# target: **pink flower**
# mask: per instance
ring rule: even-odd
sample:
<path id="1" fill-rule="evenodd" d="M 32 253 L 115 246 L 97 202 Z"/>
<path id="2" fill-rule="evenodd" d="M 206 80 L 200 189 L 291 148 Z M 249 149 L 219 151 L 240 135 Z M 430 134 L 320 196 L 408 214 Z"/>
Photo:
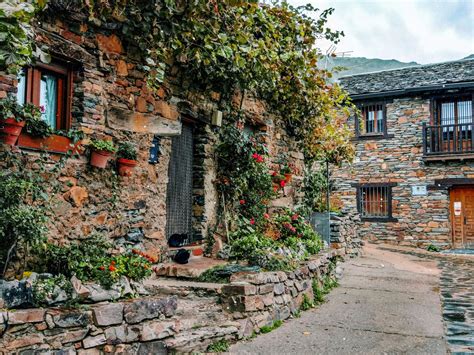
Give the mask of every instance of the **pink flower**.
<path id="1" fill-rule="evenodd" d="M 265 219 L 269 219 L 270 217 L 271 216 L 267 213 L 263 213 L 265 214 L 263 215 Z"/>
<path id="2" fill-rule="evenodd" d="M 255 219 L 253 218 L 250 219 L 250 224 L 253 225 L 255 224 Z"/>
<path id="3" fill-rule="evenodd" d="M 286 181 L 285 180 L 281 180 L 280 183 L 280 187 L 283 187 L 281 188 L 285 187 L 286 183 Z"/>
<path id="4" fill-rule="evenodd" d="M 244 205 L 245 204 L 245 200 L 242 199 L 239 201 L 240 205 Z"/>
<path id="5" fill-rule="evenodd" d="M 45 108 L 42 104 L 41 106 L 39 106 L 40 111 L 43 113 L 45 112 Z"/>

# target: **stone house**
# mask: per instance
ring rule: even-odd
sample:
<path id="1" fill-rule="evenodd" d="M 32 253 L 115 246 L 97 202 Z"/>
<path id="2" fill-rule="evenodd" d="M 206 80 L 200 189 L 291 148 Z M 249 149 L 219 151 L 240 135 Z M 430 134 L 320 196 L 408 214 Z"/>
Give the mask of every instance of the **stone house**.
<path id="1" fill-rule="evenodd" d="M 474 108 L 474 60 L 471 59 L 356 75 L 341 78 L 340 83 L 348 91 L 361 114 L 348 120 L 355 133 L 356 158 L 353 164 L 334 169 L 333 173 L 337 196 L 344 202 L 344 210 L 360 214 L 359 234 L 364 237 L 396 243 L 424 246 L 433 244 L 446 248 L 474 248 L 474 137 L 473 130 Z"/>
<path id="2" fill-rule="evenodd" d="M 54 197 L 54 220 L 50 225 L 49 238 L 58 242 L 85 238 L 95 232 L 99 232 L 114 240 L 116 246 L 130 245 L 155 256 L 167 255 L 167 238 L 174 233 L 185 233 L 188 237 L 188 243 L 201 244 L 216 224 L 219 198 L 214 182 L 216 178 L 215 149 L 221 127 L 220 123 L 212 118 L 219 108 L 220 94 L 215 92 L 207 95 L 185 89 L 180 74 L 175 71 L 162 87 L 154 92 L 145 84 L 146 74 L 141 68 L 141 64 L 113 28 L 89 26 L 86 14 L 76 12 L 66 17 L 56 15 L 67 11 L 60 8 L 61 2 L 50 3 L 48 12 L 33 25 L 37 45 L 47 47 L 53 59 L 48 63 L 37 62 L 34 66 L 25 68 L 18 77 L 0 71 L 0 98 L 15 94 L 20 103 L 29 102 L 46 107 L 45 118 L 53 129 L 69 130 L 74 129 L 85 133 L 84 145 L 92 138 L 112 140 L 116 144 L 122 141 L 131 141 L 138 148 L 138 164 L 132 177 L 117 177 L 112 164 L 102 172 L 89 167 L 87 154 L 69 158 L 61 173 L 62 193 Z M 271 158 L 284 154 L 303 172 L 303 155 L 296 147 L 296 142 L 277 124 L 274 116 L 266 111 L 265 104 L 249 96 L 235 93 L 230 104 L 246 113 L 248 129 L 265 134 Z M 69 149 L 67 139 L 54 135 L 46 139 L 33 138 L 23 133 L 18 141 L 16 150 L 34 157 L 44 150 L 59 156 Z M 297 191 L 296 187 L 302 179 L 295 177 L 292 185 L 286 186 L 275 205 L 292 207 Z"/>

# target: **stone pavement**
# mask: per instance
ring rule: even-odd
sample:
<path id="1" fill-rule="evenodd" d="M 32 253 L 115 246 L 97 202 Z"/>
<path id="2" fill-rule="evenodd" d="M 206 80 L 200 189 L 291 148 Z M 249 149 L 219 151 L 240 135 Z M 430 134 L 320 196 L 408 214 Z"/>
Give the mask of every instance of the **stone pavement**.
<path id="1" fill-rule="evenodd" d="M 418 257 L 382 249 L 381 247 L 369 244 L 364 247 L 364 255 L 345 264 L 344 275 L 338 288 L 334 289 L 328 297 L 328 301 L 316 309 L 301 313 L 301 317 L 284 323 L 281 327 L 267 334 L 261 335 L 250 341 L 239 343 L 230 348 L 230 353 L 235 354 L 394 354 L 402 353 L 417 354 L 446 354 L 447 346 L 445 341 L 439 292 L 439 270 L 436 259 Z"/>

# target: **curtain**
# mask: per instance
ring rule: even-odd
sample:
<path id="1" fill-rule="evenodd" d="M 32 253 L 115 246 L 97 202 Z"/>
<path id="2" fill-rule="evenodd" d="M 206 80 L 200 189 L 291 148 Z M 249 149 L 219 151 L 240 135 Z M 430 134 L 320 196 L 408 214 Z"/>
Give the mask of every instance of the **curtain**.
<path id="1" fill-rule="evenodd" d="M 43 74 L 41 77 L 40 100 L 40 106 L 43 106 L 44 112 L 42 116 L 45 121 L 49 124 L 51 128 L 56 129 L 57 96 L 57 78 L 51 75 L 47 74 Z"/>
<path id="2" fill-rule="evenodd" d="M 26 101 L 26 76 L 25 71 L 21 71 L 18 76 L 17 100 L 17 104 L 24 105 Z"/>

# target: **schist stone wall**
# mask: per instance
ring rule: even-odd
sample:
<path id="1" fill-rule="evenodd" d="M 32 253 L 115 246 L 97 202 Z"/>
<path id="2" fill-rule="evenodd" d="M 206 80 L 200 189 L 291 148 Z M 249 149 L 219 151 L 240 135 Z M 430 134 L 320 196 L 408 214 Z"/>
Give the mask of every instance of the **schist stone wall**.
<path id="1" fill-rule="evenodd" d="M 363 221 L 359 222 L 359 235 L 364 238 L 421 246 L 433 243 L 442 247 L 451 245 L 451 235 L 449 201 L 449 190 L 440 186 L 435 186 L 435 180 L 451 178 L 474 178 L 474 162 L 468 161 L 424 162 L 422 155 L 422 122 L 430 123 L 430 99 L 421 97 L 407 97 L 390 100 L 386 105 L 388 134 L 390 138 L 376 139 L 355 139 L 356 158 L 353 164 L 334 169 L 334 177 L 337 195 L 343 203 L 343 212 L 357 214 L 356 189 L 353 184 L 368 183 L 397 183 L 392 189 L 393 216 L 398 221 L 386 222 L 373 222 Z M 427 196 L 412 196 L 412 185 L 426 185 L 428 189 Z M 354 127 L 354 118 L 349 123 Z"/>
<path id="2" fill-rule="evenodd" d="M 138 149 L 138 164 L 132 177 L 117 177 L 111 163 L 107 170 L 98 171 L 89 167 L 87 155 L 70 158 L 61 173 L 62 193 L 54 196 L 54 222 L 50 226 L 50 238 L 60 242 L 65 240 L 82 239 L 97 231 L 115 240 L 116 245 L 131 244 L 146 251 L 151 255 L 160 256 L 166 248 L 166 198 L 172 137 L 180 134 L 182 118 L 195 120 L 193 183 L 193 221 L 194 233 L 199 237 L 207 237 L 208 226 L 216 224 L 216 208 L 219 200 L 214 184 L 216 173 L 214 152 L 220 128 L 211 124 L 212 112 L 217 109 L 220 97 L 218 93 L 204 94 L 187 92 L 180 84 L 179 77 L 170 77 L 163 87 L 153 92 L 145 85 L 145 75 L 139 68 L 139 62 L 127 53 L 127 47 L 112 30 L 91 27 L 80 19 L 79 14 L 75 14 L 74 19 L 66 20 L 54 19 L 52 15 L 35 25 L 37 43 L 46 45 L 53 56 L 70 65 L 73 75 L 72 128 L 81 130 L 86 134 L 85 144 L 92 138 L 113 140 L 116 144 L 121 141 L 132 141 Z M 266 134 L 270 154 L 275 157 L 282 152 L 288 153 L 292 162 L 302 170 L 303 158 L 296 148 L 296 144 L 281 127 L 275 126 L 275 118 L 268 113 L 264 104 L 246 95 L 244 99 L 237 93 L 232 99 L 232 104 L 242 108 L 250 121 Z M 16 77 L 0 71 L 0 97 L 16 93 L 18 83 Z M 288 186 L 282 194 L 280 202 L 290 206 L 294 203 L 295 187 L 301 179 L 296 176 L 294 186 Z M 155 162 L 149 163 L 150 149 L 154 140 L 158 147 L 158 156 Z M 35 153 L 22 149 L 21 153 L 30 154 L 33 158 Z"/>

